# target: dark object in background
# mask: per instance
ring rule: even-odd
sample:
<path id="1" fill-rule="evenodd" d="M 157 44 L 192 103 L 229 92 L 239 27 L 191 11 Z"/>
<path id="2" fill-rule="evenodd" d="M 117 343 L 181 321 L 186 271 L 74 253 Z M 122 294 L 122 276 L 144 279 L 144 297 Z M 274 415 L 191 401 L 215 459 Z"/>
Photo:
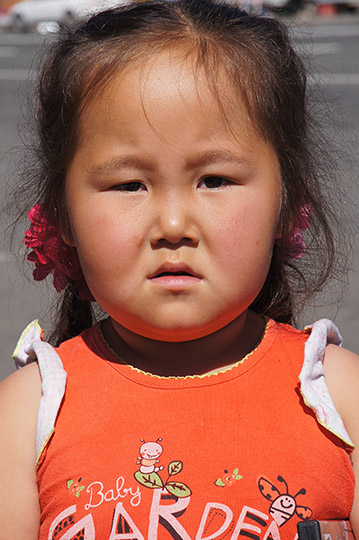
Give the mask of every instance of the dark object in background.
<path id="1" fill-rule="evenodd" d="M 307 521 L 302 521 L 297 524 L 299 540 L 356 540 L 349 520 L 330 520 L 326 521 L 316 520 L 311 520 Z"/>

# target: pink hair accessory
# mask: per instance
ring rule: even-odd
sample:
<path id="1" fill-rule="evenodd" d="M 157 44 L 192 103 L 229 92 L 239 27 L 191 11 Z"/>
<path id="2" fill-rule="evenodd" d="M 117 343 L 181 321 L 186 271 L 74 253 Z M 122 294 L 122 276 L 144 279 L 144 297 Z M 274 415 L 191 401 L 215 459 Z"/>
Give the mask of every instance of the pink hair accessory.
<path id="1" fill-rule="evenodd" d="M 53 285 L 58 293 L 65 287 L 69 279 L 75 282 L 79 282 L 78 287 L 79 298 L 85 300 L 93 300 L 92 296 L 84 279 L 76 251 L 73 247 L 68 246 L 62 239 L 60 228 L 56 216 L 55 209 L 47 210 L 42 203 L 38 203 L 29 211 L 28 216 L 31 223 L 30 227 L 25 233 L 24 243 L 28 248 L 32 249 L 26 258 L 36 266 L 33 272 L 33 277 L 36 281 L 40 281 L 46 278 L 49 274 L 53 274 Z"/>
<path id="2" fill-rule="evenodd" d="M 302 235 L 302 231 L 308 229 L 311 224 L 311 220 L 313 209 L 311 205 L 306 204 L 301 207 L 298 215 L 290 232 L 288 236 L 284 241 L 286 250 L 286 260 L 295 259 L 299 259 L 304 255 L 306 250 L 306 246 Z"/>

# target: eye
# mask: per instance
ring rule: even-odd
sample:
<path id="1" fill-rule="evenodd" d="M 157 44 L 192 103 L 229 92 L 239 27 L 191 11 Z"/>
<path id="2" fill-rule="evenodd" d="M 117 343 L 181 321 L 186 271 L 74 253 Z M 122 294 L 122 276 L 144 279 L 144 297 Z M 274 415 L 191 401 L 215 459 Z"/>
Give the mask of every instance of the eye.
<path id="1" fill-rule="evenodd" d="M 202 179 L 199 183 L 199 187 L 204 187 L 208 189 L 217 189 L 231 184 L 232 182 L 226 178 L 225 177 L 213 175 L 214 176 L 208 176 Z"/>
<path id="2" fill-rule="evenodd" d="M 116 185 L 112 188 L 110 189 L 117 191 L 129 192 L 133 192 L 142 191 L 146 189 L 144 185 L 141 182 L 135 181 L 131 182 L 129 182 L 121 184 Z"/>

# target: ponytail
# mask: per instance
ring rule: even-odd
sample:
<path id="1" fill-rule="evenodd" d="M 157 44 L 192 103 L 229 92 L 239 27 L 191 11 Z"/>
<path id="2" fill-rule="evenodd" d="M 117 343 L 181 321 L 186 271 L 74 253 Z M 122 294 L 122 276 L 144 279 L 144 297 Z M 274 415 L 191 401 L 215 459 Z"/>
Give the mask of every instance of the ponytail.
<path id="1" fill-rule="evenodd" d="M 87 300 L 80 300 L 73 283 L 69 282 L 61 296 L 55 309 L 54 318 L 54 325 L 48 341 L 55 346 L 59 346 L 64 341 L 72 338 L 76 336 L 86 329 L 91 327 L 95 320 L 95 316 L 94 309 L 91 302 Z"/>

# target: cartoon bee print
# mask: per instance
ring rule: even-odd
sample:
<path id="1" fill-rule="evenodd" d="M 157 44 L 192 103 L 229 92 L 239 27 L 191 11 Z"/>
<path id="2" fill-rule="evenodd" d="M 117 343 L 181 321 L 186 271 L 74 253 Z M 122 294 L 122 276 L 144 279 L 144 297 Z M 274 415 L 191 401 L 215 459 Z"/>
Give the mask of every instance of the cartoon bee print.
<path id="1" fill-rule="evenodd" d="M 269 511 L 270 514 L 279 527 L 280 527 L 284 524 L 295 514 L 302 520 L 308 520 L 312 515 L 312 511 L 309 507 L 297 505 L 296 501 L 297 495 L 306 495 L 306 490 L 303 488 L 298 491 L 296 495 L 293 496 L 289 494 L 288 485 L 282 476 L 277 476 L 278 481 L 285 484 L 286 489 L 286 493 L 281 493 L 275 485 L 269 480 L 264 477 L 260 477 L 258 480 L 258 486 L 261 493 L 266 499 L 272 502 Z"/>

